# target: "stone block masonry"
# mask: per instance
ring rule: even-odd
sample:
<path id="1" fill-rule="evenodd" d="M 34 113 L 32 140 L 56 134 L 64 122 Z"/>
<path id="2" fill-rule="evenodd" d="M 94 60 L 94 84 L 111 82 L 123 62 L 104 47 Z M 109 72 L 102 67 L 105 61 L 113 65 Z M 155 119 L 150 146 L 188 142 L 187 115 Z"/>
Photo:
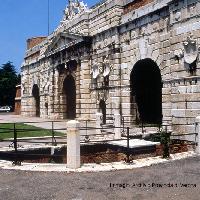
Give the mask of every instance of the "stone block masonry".
<path id="1" fill-rule="evenodd" d="M 75 2 L 66 8 L 63 18 L 56 30 L 47 37 L 38 37 L 29 39 L 25 58 L 21 68 L 22 81 L 21 114 L 27 116 L 39 116 L 44 118 L 59 119 L 84 119 L 95 120 L 98 112 L 104 115 L 112 115 L 118 113 L 134 120 L 143 118 L 153 122 L 161 118 L 169 123 L 174 131 L 180 133 L 193 131 L 195 119 L 200 113 L 200 65 L 199 58 L 200 36 L 200 17 L 199 13 L 200 4 L 198 0 L 187 1 L 159 0 L 144 0 L 140 1 L 130 0 L 123 1 L 115 0 L 107 0 L 89 9 L 83 3 L 77 4 Z M 148 65 L 148 68 L 141 66 L 136 70 L 137 62 L 146 63 L 149 58 L 158 68 Z M 160 75 L 160 87 L 155 88 L 158 83 L 153 84 Z M 39 90 L 37 96 L 33 92 L 33 88 L 37 86 Z M 113 98 L 119 98 L 116 106 Z M 135 84 L 139 83 L 140 90 L 137 90 Z M 157 96 L 157 99 L 151 98 Z"/>

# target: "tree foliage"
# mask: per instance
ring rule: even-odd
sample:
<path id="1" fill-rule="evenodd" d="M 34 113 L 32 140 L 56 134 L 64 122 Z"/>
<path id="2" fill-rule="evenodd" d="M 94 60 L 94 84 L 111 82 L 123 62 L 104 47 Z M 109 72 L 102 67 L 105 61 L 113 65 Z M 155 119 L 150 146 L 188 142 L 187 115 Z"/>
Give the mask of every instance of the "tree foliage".
<path id="1" fill-rule="evenodd" d="M 7 62 L 7 63 L 2 65 L 0 68 L 0 106 L 8 105 L 14 107 L 15 97 L 16 89 L 16 85 L 19 84 L 20 84 L 20 75 L 18 75 L 16 71 L 14 66 L 13 66 L 11 62 Z"/>

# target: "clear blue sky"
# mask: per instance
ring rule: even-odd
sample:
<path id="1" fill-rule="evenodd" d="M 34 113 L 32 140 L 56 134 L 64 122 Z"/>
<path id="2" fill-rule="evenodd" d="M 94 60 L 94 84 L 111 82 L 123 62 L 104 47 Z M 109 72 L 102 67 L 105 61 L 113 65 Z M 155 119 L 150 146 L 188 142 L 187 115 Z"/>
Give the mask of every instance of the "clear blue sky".
<path id="1" fill-rule="evenodd" d="M 48 4 L 48 0 L 2 0 L 0 7 L 0 66 L 5 63 L 9 61 L 13 62 L 19 72 L 22 61 L 25 53 L 26 45 L 26 40 L 31 37 L 38 36 L 46 36 L 48 32 L 48 24 L 47 26 L 48 12 L 47 6 Z M 50 0 L 50 32 L 52 32 L 58 25 L 62 17 L 64 8 L 67 4 L 68 0 Z M 101 0 L 82 0 L 90 7 Z"/>

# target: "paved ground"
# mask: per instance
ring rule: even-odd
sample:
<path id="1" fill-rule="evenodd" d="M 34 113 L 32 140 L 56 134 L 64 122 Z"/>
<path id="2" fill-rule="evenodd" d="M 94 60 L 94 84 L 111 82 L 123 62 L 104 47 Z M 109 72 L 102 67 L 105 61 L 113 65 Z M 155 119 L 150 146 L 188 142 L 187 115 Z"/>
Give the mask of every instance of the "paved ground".
<path id="1" fill-rule="evenodd" d="M 40 128 L 52 130 L 52 120 L 48 119 L 44 119 L 36 117 L 26 117 L 18 115 L 16 115 L 13 113 L 0 113 L 0 124 L 3 123 L 26 123 L 26 124 L 35 126 Z M 66 120 L 54 120 L 53 122 L 53 126 L 54 130 L 59 132 L 66 133 Z M 41 140 L 41 138 L 37 139 L 31 139 L 32 145 L 33 143 L 35 147 L 34 141 L 37 142 L 36 146 L 40 145 L 40 146 L 42 145 L 37 143 L 39 142 L 44 143 L 44 142 L 49 143 L 51 143 L 52 139 L 43 137 Z M 87 130 L 81 130 L 81 135 L 91 135 L 96 133 L 95 130 Z M 12 142 L 10 141 L 6 141 L 8 142 L 0 142 L 0 148 L 4 147 L 8 147 Z M 66 138 L 60 138 L 62 139 L 56 138 L 56 141 L 59 143 L 66 143 Z M 26 143 L 24 140 L 24 142 L 20 142 L 20 146 L 31 145 L 27 142 L 29 141 L 28 139 Z M 81 126 L 84 127 L 86 126 L 86 122 L 81 122 Z M 88 122 L 88 127 L 92 127 L 92 123 Z M 82 137 L 83 140 L 86 137 Z"/>
<path id="2" fill-rule="evenodd" d="M 12 113 L 0 113 L 0 124 L 3 123 L 12 123 L 17 122 L 15 123 L 26 122 L 26 125 L 27 124 L 46 129 L 50 129 L 51 131 L 52 126 L 52 122 L 45 119 L 43 119 L 36 117 L 27 117 L 16 115 Z M 21 147 L 25 148 L 30 147 L 30 145 L 33 147 L 39 147 L 49 145 L 51 145 L 52 141 L 52 137 L 40 137 L 38 138 L 29 138 L 21 140 L 18 140 L 18 145 Z M 157 144 L 152 142 L 148 141 L 149 142 L 142 140 L 130 140 L 130 147 L 136 147 L 151 146 Z M 60 132 L 66 133 L 66 120 L 62 120 L 56 121 L 56 119 L 53 123 L 53 128 Z M 12 144 L 13 139 L 12 139 L 8 141 L 1 141 L 0 144 L 0 151 L 3 150 L 12 149 L 10 145 L 14 148 Z M 90 141 L 105 140 L 110 140 L 114 139 L 114 134 L 105 136 L 102 135 L 102 137 L 96 136 L 90 137 Z M 57 144 L 66 144 L 67 142 L 67 137 L 65 136 L 63 137 L 56 137 L 56 140 Z M 86 130 L 82 130 L 80 131 L 81 135 L 89 135 L 96 134 L 96 130 L 88 130 L 86 133 Z M 123 140 L 121 141 L 115 141 L 114 144 L 125 146 L 127 146 L 127 141 Z M 85 128 L 85 123 L 81 121 L 81 126 Z M 85 136 L 81 136 L 81 141 L 85 140 Z M 92 124 L 88 123 L 88 127 Z M 17 124 L 16 127 L 17 129 Z"/>
<path id="3" fill-rule="evenodd" d="M 44 119 L 37 117 L 28 117 L 17 115 L 16 115 L 13 113 L 0 113 L 0 124 L 3 123 L 23 123 L 46 129 L 52 129 L 52 120 L 53 122 L 53 127 L 56 131 L 66 133 L 66 124 L 67 120 L 58 120 Z M 87 123 L 87 127 L 94 127 L 94 122 L 92 121 L 88 122 Z M 86 126 L 86 121 L 81 121 L 80 124 L 80 126 L 85 128 Z M 95 131 L 93 130 L 88 130 L 87 133 L 88 134 L 95 134 Z M 86 132 L 85 130 L 81 130 L 81 134 L 85 136 Z"/>
<path id="4" fill-rule="evenodd" d="M 14 115 L 14 113 L 0 113 L 0 123 L 11 123 L 15 122 L 18 123 L 23 122 L 21 123 L 28 122 L 27 124 L 43 128 L 47 129 L 51 129 L 52 128 L 52 124 L 50 119 L 44 119 L 36 117 L 27 117 L 18 115 Z M 54 128 L 57 129 L 65 129 L 66 127 L 66 120 L 53 120 L 54 122 Z M 135 135 L 139 135 L 143 134 L 141 132 L 142 130 L 143 129 L 134 127 L 135 128 L 130 128 L 130 134 Z M 147 128 L 146 126 L 146 132 L 154 132 L 158 129 L 154 127 L 152 127 Z M 95 121 L 89 121 L 87 124 L 88 127 L 94 127 L 95 125 Z M 81 122 L 81 127 L 86 127 L 86 121 L 80 120 Z M 88 130 L 87 133 L 88 135 L 95 134 L 94 131 L 95 130 Z M 87 131 L 83 131 L 82 129 L 81 134 L 85 135 Z M 64 130 L 60 131 L 63 132 L 67 132 Z M 127 124 L 126 126 L 125 124 L 125 130 L 126 128 Z M 30 123 L 33 122 L 35 123 Z"/>
<path id="5" fill-rule="evenodd" d="M 21 123 L 28 122 L 25 124 L 27 124 L 43 128 L 47 129 L 51 129 L 52 128 L 52 124 L 50 119 L 44 119 L 36 117 L 28 117 L 17 115 L 16 115 L 13 113 L 0 113 L 0 123 Z M 54 128 L 59 129 L 67 128 L 66 127 L 66 121 L 64 120 L 54 120 Z"/>
<path id="6" fill-rule="evenodd" d="M 24 122 L 29 125 L 31 125 L 42 128 L 51 130 L 52 128 L 52 120 L 37 118 L 39 117 L 27 117 L 16 115 L 12 113 L 0 113 L 0 124 L 3 123 L 24 123 Z M 51 143 L 52 139 L 50 138 L 45 137 L 36 139 L 29 139 L 26 141 L 19 142 L 19 145 L 22 146 L 30 145 L 29 142 L 30 142 L 36 146 L 40 145 L 45 142 L 46 143 Z M 57 120 L 53 121 L 53 127 L 55 131 L 66 133 L 66 120 Z M 108 135 L 104 137 L 102 134 L 102 138 L 98 136 L 98 138 L 94 136 L 89 138 L 92 140 L 106 140 L 113 139 L 114 135 Z M 102 133 L 100 132 L 96 132 L 96 130 L 87 130 L 81 130 L 80 133 L 82 135 L 92 135 L 98 133 Z M 5 142 L 0 142 L 0 148 L 5 147 L 7 147 L 13 142 L 9 141 L 3 141 Z M 66 143 L 66 138 L 56 138 L 56 141 L 61 144 L 62 143 Z M 93 127 L 94 123 L 90 122 L 87 123 L 88 127 Z M 82 121 L 81 123 L 81 127 L 86 127 L 86 123 Z M 82 139 L 80 140 L 84 140 L 85 136 L 84 136 L 80 138 Z M 38 142 L 42 142 L 39 145 Z M 142 143 L 144 143 L 143 140 Z M 121 142 L 123 141 L 118 141 Z"/>
<path id="7" fill-rule="evenodd" d="M 89 173 L 73 173 L 69 174 L 61 172 L 60 173 L 48 172 L 30 172 L 6 170 L 0 170 L 0 199 L 3 200 L 69 200 L 127 200 L 194 200 L 200 200 L 200 157 L 196 157 L 192 158 L 188 158 L 183 160 L 156 165 L 149 167 L 130 170 L 126 170 L 111 172 Z M 120 184 L 124 184 L 124 189 Z M 171 184 L 168 186 L 163 184 Z M 187 185 L 181 185 L 183 184 L 189 184 Z"/>

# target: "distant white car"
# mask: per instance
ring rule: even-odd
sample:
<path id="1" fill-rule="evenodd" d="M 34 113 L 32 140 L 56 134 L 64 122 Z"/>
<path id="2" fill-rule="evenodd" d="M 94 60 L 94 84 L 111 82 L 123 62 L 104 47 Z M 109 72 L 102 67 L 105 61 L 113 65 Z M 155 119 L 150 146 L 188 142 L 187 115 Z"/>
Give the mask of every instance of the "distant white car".
<path id="1" fill-rule="evenodd" d="M 0 108 L 0 112 L 10 112 L 11 110 L 12 109 L 8 106 L 3 106 L 1 107 Z"/>

